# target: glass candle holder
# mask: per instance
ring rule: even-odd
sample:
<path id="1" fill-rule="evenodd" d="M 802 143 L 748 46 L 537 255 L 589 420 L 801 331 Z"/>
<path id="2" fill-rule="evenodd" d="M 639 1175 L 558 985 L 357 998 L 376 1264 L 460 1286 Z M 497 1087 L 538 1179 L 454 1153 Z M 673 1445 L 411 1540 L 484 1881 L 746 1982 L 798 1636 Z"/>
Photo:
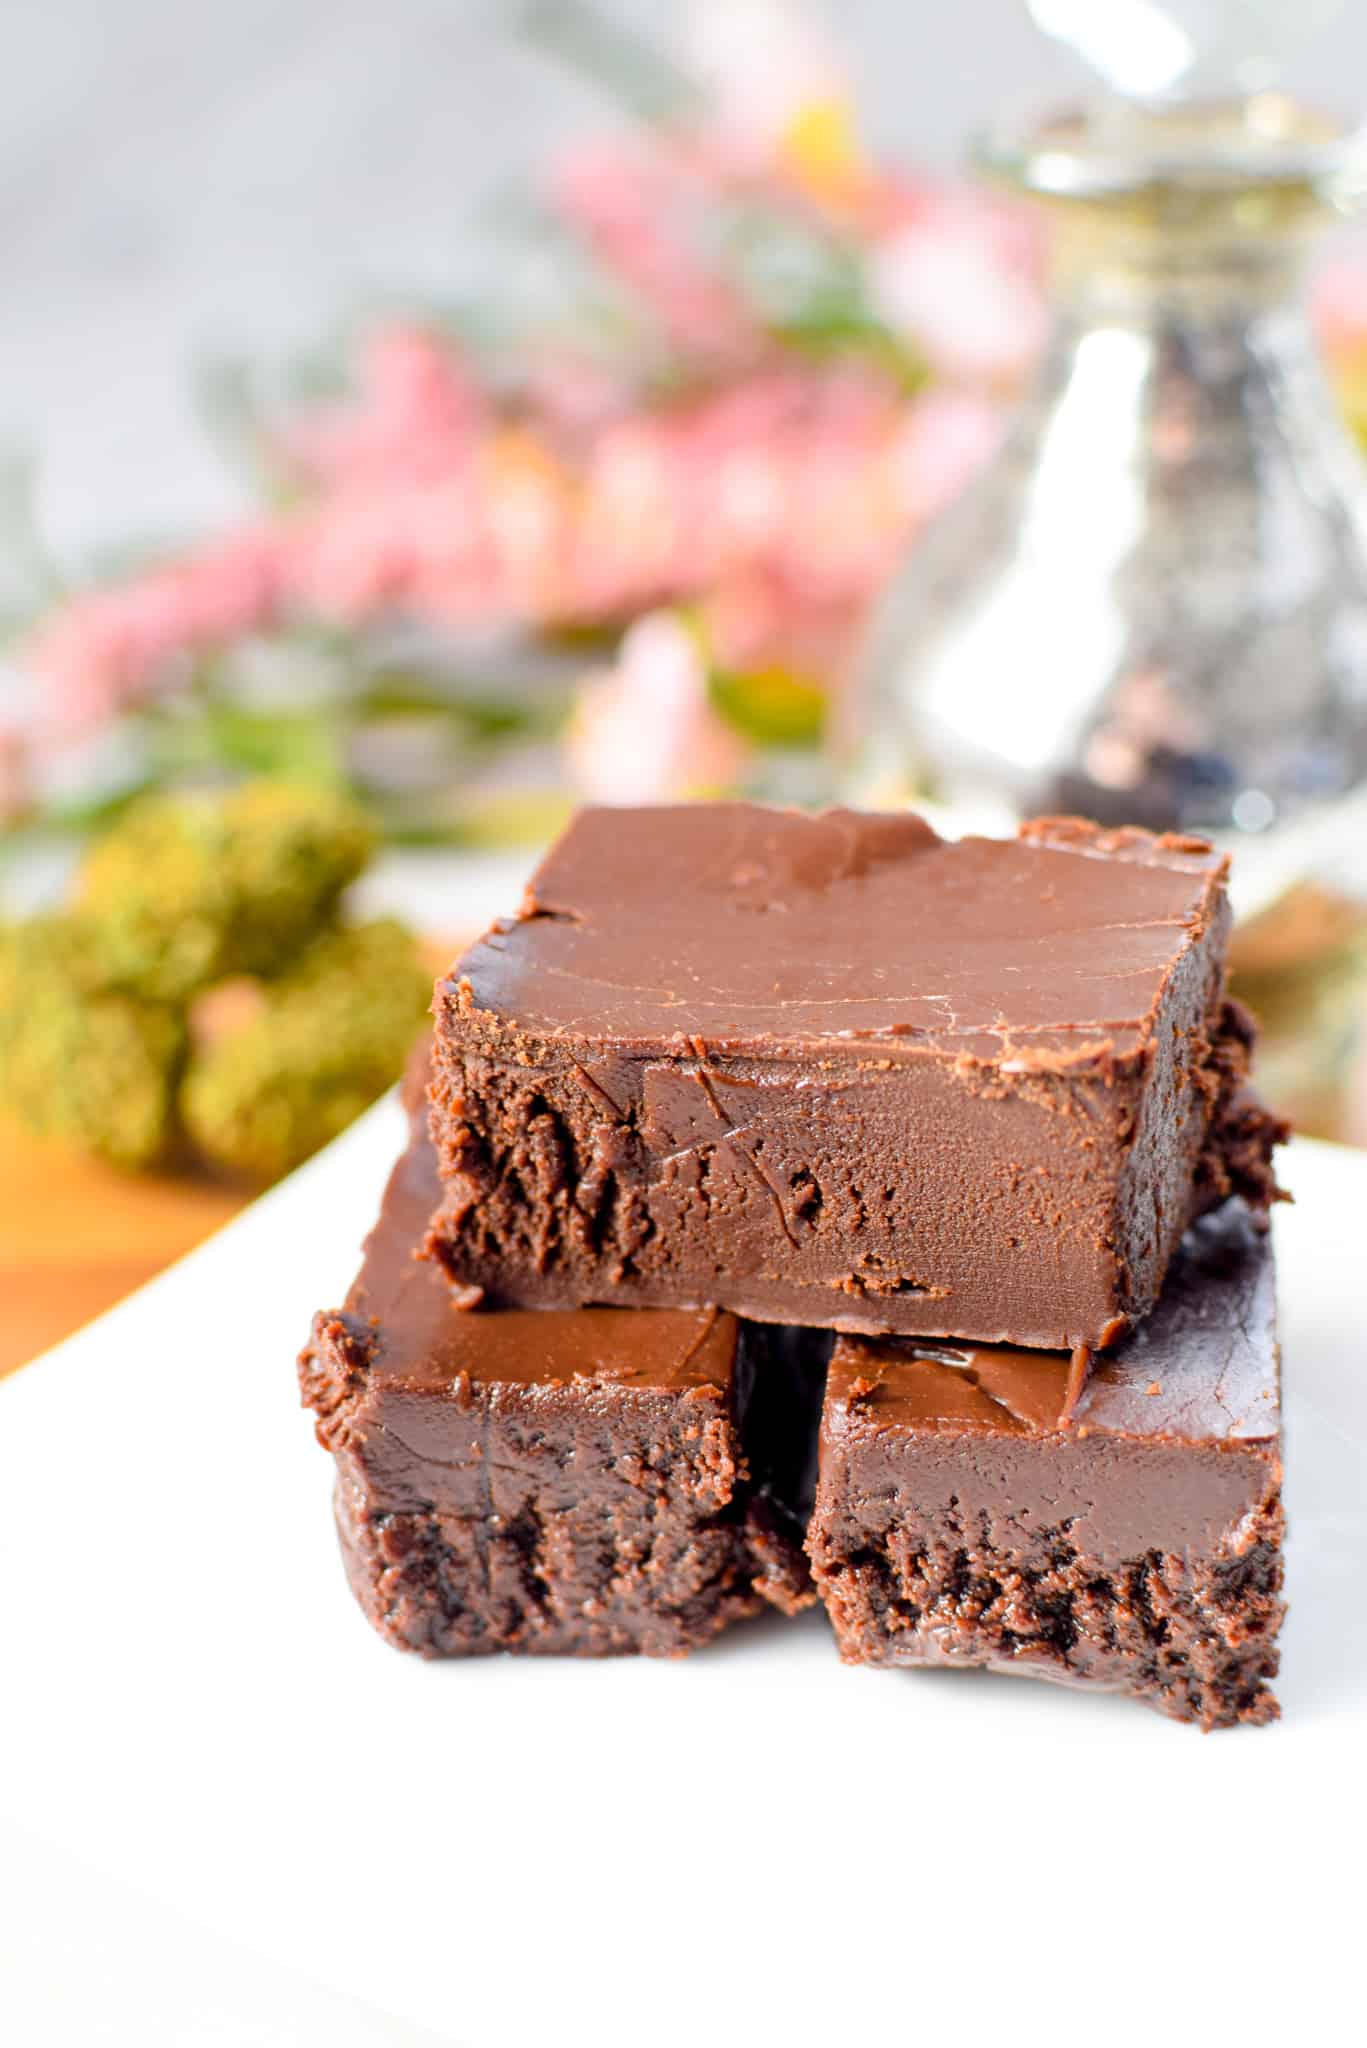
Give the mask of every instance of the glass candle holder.
<path id="1" fill-rule="evenodd" d="M 997 457 L 917 545 L 875 625 L 864 666 L 859 781 L 864 792 L 919 791 L 959 806 L 1081 811 L 1104 820 L 1209 831 L 1269 845 L 1367 782 L 1367 472 L 1342 420 L 1303 311 L 1301 277 L 1307 246 L 1357 162 L 1346 130 L 1273 96 L 1146 109 L 1123 104 L 988 138 L 981 161 L 1055 212 L 1056 306 L 1042 368 Z"/>

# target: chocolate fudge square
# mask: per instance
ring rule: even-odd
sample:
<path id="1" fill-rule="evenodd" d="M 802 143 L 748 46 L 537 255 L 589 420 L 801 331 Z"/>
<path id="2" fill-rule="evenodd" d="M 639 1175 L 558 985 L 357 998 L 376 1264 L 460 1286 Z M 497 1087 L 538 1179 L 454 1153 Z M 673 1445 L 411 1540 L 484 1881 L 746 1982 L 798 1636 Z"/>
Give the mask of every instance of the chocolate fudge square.
<path id="1" fill-rule="evenodd" d="M 1271 1244 L 1236 1200 L 1194 1226 L 1172 1266 L 1159 1307 L 1092 1375 L 1070 1429 L 1056 1427 L 1068 1360 L 1004 1348 L 935 1346 L 911 1340 L 837 1339 L 830 1366 L 821 1429 L 816 1507 L 807 1539 L 816 1581 L 847 1662 L 893 1665 L 977 1666 L 1136 1695 L 1166 1713 L 1211 1728 L 1274 1719 L 1283 1540 L 1278 1362 Z"/>
<path id="2" fill-rule="evenodd" d="M 532 879 L 518 917 L 495 925 L 437 986 L 431 1125 L 445 1186 L 429 1245 L 455 1275 L 501 1305 L 721 1306 L 756 1320 L 873 1333 L 930 1334 L 1051 1347 L 1103 1346 L 1156 1301 L 1169 1260 L 1193 1212 L 1234 1187 L 1266 1204 L 1274 1123 L 1240 1097 L 1252 1031 L 1224 996 L 1225 864 L 1201 841 L 1042 819 L 1011 840 L 943 840 L 919 817 L 719 805 L 583 811 Z"/>
<path id="3" fill-rule="evenodd" d="M 674 1654 L 771 1605 L 791 1613 L 813 1598 L 801 1541 L 802 1511 L 779 1493 L 792 1459 L 764 1448 L 763 1472 L 748 1478 L 743 1412 L 757 1374 L 740 1351 L 737 1320 L 721 1311 L 461 1312 L 440 1269 L 414 1255 L 436 1197 L 435 1165 L 425 1136 L 416 1139 L 393 1173 L 360 1273 L 343 1310 L 318 1316 L 299 1364 L 302 1395 L 337 1466 L 335 1512 L 348 1576 L 363 1611 L 388 1641 L 431 1657 L 498 1651 Z"/>

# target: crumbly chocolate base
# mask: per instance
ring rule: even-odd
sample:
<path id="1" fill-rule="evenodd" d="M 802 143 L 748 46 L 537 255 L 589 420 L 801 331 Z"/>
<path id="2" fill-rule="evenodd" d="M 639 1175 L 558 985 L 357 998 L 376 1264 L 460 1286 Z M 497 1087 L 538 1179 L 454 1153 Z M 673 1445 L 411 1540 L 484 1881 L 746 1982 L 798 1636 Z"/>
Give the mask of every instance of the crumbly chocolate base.
<path id="1" fill-rule="evenodd" d="M 639 1546 L 627 1528 L 605 1521 L 588 1550 L 588 1568 L 557 1578 L 552 1560 L 574 1536 L 531 1515 L 499 1534 L 481 1553 L 469 1526 L 426 1512 L 371 1512 L 339 1479 L 334 1498 L 339 1541 L 351 1591 L 372 1625 L 392 1645 L 434 1659 L 506 1652 L 597 1657 L 622 1654 L 681 1655 L 706 1643 L 728 1626 L 760 1612 L 764 1604 L 732 1539 L 670 1544 L 649 1590 L 628 1555 Z"/>
<path id="2" fill-rule="evenodd" d="M 1210 1729 L 1269 1722 L 1280 1712 L 1269 1686 L 1280 1665 L 1275 1639 L 1281 1620 L 1283 1510 L 1277 1493 L 1252 1514 L 1234 1542 L 1201 1561 L 1153 1550 L 1116 1565 L 1075 1546 L 1065 1525 L 1038 1529 L 1024 1548 L 1001 1544 L 982 1515 L 969 1519 L 948 1512 L 926 1521 L 907 1514 L 845 1555 L 828 1532 L 813 1532 L 814 1571 L 845 1662 L 889 1665 L 979 1667 L 1086 1688 L 1129 1693 L 1173 1717 Z"/>
<path id="3" fill-rule="evenodd" d="M 393 1644 L 432 1657 L 512 1652 L 593 1656 L 681 1654 L 768 1605 L 793 1613 L 814 1597 L 802 1553 L 747 1487 L 740 1427 L 720 1388 L 665 1389 L 593 1384 L 454 1386 L 407 1399 L 405 1413 L 376 1411 L 367 1381 L 370 1332 L 346 1317 L 319 1317 L 300 1365 L 304 1398 L 318 1416 L 318 1434 L 337 1459 L 336 1516 L 350 1584 L 370 1622 Z M 421 1457 L 396 1464 L 393 1438 L 402 1430 L 427 1445 Z"/>
<path id="4" fill-rule="evenodd" d="M 1208 1131 L 1197 1160 L 1193 1186 L 1192 1216 L 1204 1214 L 1233 1195 L 1239 1197 L 1254 1216 L 1265 1216 L 1275 1202 L 1289 1199 L 1278 1184 L 1273 1161 L 1275 1148 L 1289 1140 L 1290 1124 L 1269 1110 L 1247 1086 L 1257 1034 L 1257 1023 L 1244 1004 L 1233 998 L 1225 999 L 1206 1065 L 1207 1083 L 1214 1097 Z"/>

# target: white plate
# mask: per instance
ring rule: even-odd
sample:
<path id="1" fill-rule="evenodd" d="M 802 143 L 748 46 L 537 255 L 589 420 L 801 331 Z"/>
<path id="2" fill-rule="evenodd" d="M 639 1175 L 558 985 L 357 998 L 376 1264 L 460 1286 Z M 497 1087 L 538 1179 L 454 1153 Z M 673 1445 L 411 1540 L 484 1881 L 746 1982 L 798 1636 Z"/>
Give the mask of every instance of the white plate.
<path id="1" fill-rule="evenodd" d="M 403 1126 L 389 1102 L 177 1268 L 0 1388 L 0 1811 L 41 1844 L 332 1993 L 477 2044 L 935 2041 L 1162 2037 L 1230 2043 L 1255 2024 L 1261 2038 L 1348 2039 L 1331 2003 L 1359 1970 L 1367 1641 L 1367 1375 L 1360 1332 L 1367 1249 L 1367 1158 L 1303 1143 L 1287 1157 L 1298 1206 L 1279 1216 L 1286 1350 L 1291 1617 L 1285 1634 L 1280 1726 L 1204 1736 L 1129 1703 L 972 1674 L 894 1674 L 841 1668 L 819 1616 L 758 1623 L 684 1662 L 421 1664 L 373 1637 L 344 1589 L 329 1514 L 330 1467 L 296 1402 L 293 1359 L 314 1307 L 341 1300 Z M 35 1903 L 25 1941 L 52 1940 L 51 1911 Z M 126 2039 L 146 2041 L 131 1992 Z M 297 2039 L 340 2040 L 322 2021 Z M 80 1946 L 81 1904 L 62 1935 Z"/>

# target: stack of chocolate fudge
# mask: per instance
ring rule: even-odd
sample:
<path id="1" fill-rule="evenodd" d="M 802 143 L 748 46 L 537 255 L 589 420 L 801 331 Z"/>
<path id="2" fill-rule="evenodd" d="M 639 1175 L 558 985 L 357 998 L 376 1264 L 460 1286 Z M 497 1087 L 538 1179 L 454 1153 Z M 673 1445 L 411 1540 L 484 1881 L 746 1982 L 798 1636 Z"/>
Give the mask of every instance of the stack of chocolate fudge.
<path id="1" fill-rule="evenodd" d="M 434 1036 L 407 1088 L 411 1133 L 345 1306 L 317 1316 L 300 1364 L 302 1392 L 337 1466 L 336 1512 L 348 1577 L 363 1610 L 390 1642 L 425 1654 L 685 1652 L 753 1613 L 824 1604 L 841 1657 L 855 1664 L 983 1667 L 1124 1693 L 1210 1728 L 1272 1718 L 1283 1578 L 1279 1388 L 1271 1241 L 1272 1147 L 1286 1132 L 1247 1089 L 1253 1026 L 1225 991 L 1226 864 L 1201 840 L 1042 818 L 1010 840 L 943 840 L 919 817 L 725 805 L 582 812 L 535 874 L 517 916 L 497 923 L 436 986 Z"/>

